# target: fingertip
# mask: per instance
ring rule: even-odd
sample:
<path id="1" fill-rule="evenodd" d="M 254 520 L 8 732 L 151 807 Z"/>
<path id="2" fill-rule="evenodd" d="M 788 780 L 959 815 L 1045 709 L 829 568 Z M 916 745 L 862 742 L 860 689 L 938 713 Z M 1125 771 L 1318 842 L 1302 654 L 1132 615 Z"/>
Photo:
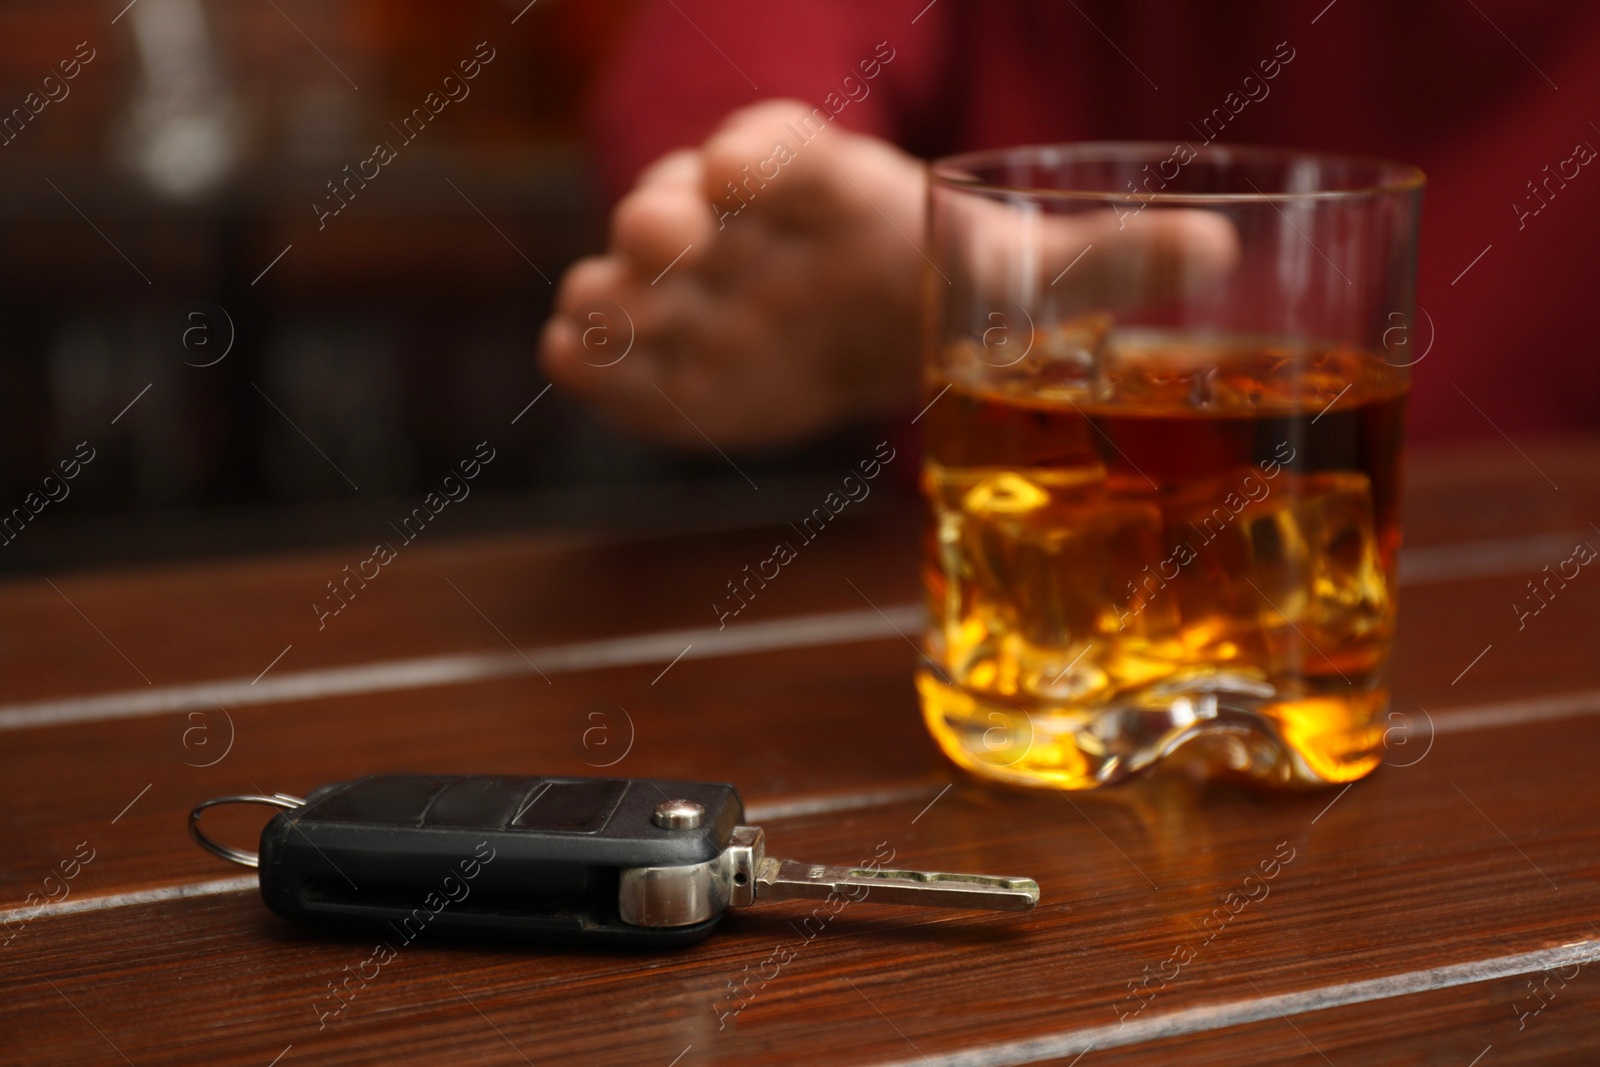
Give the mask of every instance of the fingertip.
<path id="1" fill-rule="evenodd" d="M 561 280 L 556 300 L 557 313 L 572 316 L 584 305 L 597 300 L 611 299 L 622 290 L 629 276 L 628 264 L 621 257 L 612 255 L 584 257 L 571 265 Z"/>
<path id="2" fill-rule="evenodd" d="M 1234 271 L 1242 255 L 1239 232 L 1233 220 L 1221 212 L 1196 208 L 1174 207 L 1150 208 L 1142 205 L 1127 210 L 1109 207 L 1051 220 L 1045 231 L 1050 263 L 1069 268 L 1092 248 L 1095 253 L 1063 285 L 1118 290 L 1128 299 L 1140 293 L 1169 295 L 1201 288 Z M 1015 239 L 1028 231 L 1027 226 L 1006 231 L 997 226 L 989 230 L 1011 235 L 1012 244 L 996 240 L 988 250 L 996 265 L 1016 257 Z"/>
<path id="3" fill-rule="evenodd" d="M 576 328 L 567 316 L 557 314 L 551 317 L 541 330 L 536 355 L 536 366 L 552 380 L 565 380 L 570 374 L 573 365 L 576 361 L 575 348 Z"/>
<path id="4" fill-rule="evenodd" d="M 827 123 L 812 116 L 813 108 L 798 101 L 778 100 L 759 103 L 732 113 L 723 124 L 705 143 L 701 150 L 705 195 L 712 200 L 727 197 L 730 182 L 736 187 L 750 179 L 750 169 L 771 158 L 780 142 L 792 152 L 822 130 Z"/>
<path id="5" fill-rule="evenodd" d="M 1219 212 L 1195 210 L 1181 212 L 1188 217 L 1183 224 L 1189 231 L 1187 243 L 1197 257 L 1203 260 L 1203 267 L 1206 273 L 1219 274 L 1230 272 L 1238 263 L 1242 254 L 1242 244 L 1238 228 L 1231 218 Z"/>
<path id="6" fill-rule="evenodd" d="M 863 196 L 867 206 L 880 204 L 900 228 L 920 221 L 925 165 L 886 142 L 853 132 L 837 123 L 827 111 L 798 101 L 769 101 L 735 113 L 702 147 L 704 193 L 719 223 L 726 211 L 736 214 L 759 199 L 762 212 L 773 218 L 810 221 L 831 216 L 832 203 L 842 199 L 855 208 Z"/>
<path id="7" fill-rule="evenodd" d="M 613 213 L 611 237 L 612 251 L 625 257 L 641 275 L 652 277 L 665 267 L 676 262 L 697 244 L 703 245 L 709 235 L 712 219 L 709 207 L 697 191 L 684 186 L 658 184 L 638 188 L 619 203 Z"/>
<path id="8" fill-rule="evenodd" d="M 1148 218 L 1131 220 L 1128 229 L 1132 240 L 1144 242 L 1152 269 L 1167 274 L 1165 285 L 1174 291 L 1203 287 L 1232 272 L 1242 255 L 1238 229 L 1232 220 L 1220 212 L 1195 208 L 1174 208 L 1145 214 Z"/>
<path id="9" fill-rule="evenodd" d="M 696 190 L 700 188 L 703 169 L 700 153 L 696 149 L 685 148 L 672 151 L 661 157 L 641 172 L 636 182 L 636 189 L 651 186 L 681 187 Z"/>
<path id="10" fill-rule="evenodd" d="M 776 128 L 800 115 L 808 114 L 817 108 L 797 98 L 772 98 L 755 102 L 731 111 L 719 126 L 717 134 L 750 128 L 761 129 L 771 129 Z"/>

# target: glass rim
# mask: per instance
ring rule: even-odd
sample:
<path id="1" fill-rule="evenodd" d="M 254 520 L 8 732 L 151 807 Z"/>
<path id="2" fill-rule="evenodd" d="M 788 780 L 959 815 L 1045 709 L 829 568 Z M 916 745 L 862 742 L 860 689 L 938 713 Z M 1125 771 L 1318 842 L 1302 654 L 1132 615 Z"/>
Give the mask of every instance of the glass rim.
<path id="1" fill-rule="evenodd" d="M 973 151 L 937 158 L 929 163 L 930 184 L 967 192 L 1046 200 L 1155 204 L 1233 204 L 1279 200 L 1302 201 L 1352 200 L 1415 192 L 1423 187 L 1427 179 L 1420 167 L 1380 157 L 1303 149 L 1252 145 L 1204 145 L 1196 148 L 1187 142 L 1137 141 L 1088 141 L 1036 144 Z M 1236 192 L 1182 192 L 1069 189 L 1002 184 L 978 177 L 976 170 L 1016 161 L 1044 162 L 1049 156 L 1056 163 L 1124 160 L 1132 162 L 1157 162 L 1169 159 L 1182 147 L 1189 147 L 1196 157 L 1182 167 L 1205 161 L 1268 162 L 1283 163 L 1295 160 L 1334 162 L 1371 168 L 1376 175 L 1389 178 L 1349 189 Z"/>

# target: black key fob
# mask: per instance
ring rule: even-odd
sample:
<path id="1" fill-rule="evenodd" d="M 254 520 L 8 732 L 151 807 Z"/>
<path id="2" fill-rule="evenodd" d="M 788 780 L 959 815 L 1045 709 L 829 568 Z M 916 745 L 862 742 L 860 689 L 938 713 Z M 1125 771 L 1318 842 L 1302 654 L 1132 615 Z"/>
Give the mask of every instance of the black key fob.
<path id="1" fill-rule="evenodd" d="M 303 807 L 275 815 L 261 834 L 259 867 L 261 895 L 274 913 L 295 920 L 386 925 L 409 941 L 424 929 L 518 940 L 665 946 L 695 942 L 714 929 L 723 911 L 710 899 L 684 902 L 676 914 L 624 914 L 623 872 L 657 868 L 707 869 L 721 858 L 744 814 L 741 799 L 732 785 L 601 778 L 378 776 L 324 786 L 307 797 Z M 672 806 L 687 813 L 674 820 L 655 814 Z"/>
<path id="2" fill-rule="evenodd" d="M 727 908 L 753 905 L 758 899 L 828 899 L 1016 911 L 1031 910 L 1040 892 L 1032 879 L 882 869 L 877 860 L 855 869 L 767 857 L 762 828 L 742 825 L 745 809 L 731 784 L 600 778 L 460 776 L 376 776 L 320 787 L 303 800 L 289 795 L 224 797 L 199 804 L 190 814 L 190 832 L 202 847 L 234 863 L 257 868 L 265 904 L 284 918 L 342 926 L 361 925 L 384 928 L 408 943 L 426 931 L 506 940 L 661 947 L 697 942 L 714 928 Z M 259 855 L 217 844 L 200 831 L 199 818 L 208 807 L 240 801 L 280 808 L 261 833 Z"/>

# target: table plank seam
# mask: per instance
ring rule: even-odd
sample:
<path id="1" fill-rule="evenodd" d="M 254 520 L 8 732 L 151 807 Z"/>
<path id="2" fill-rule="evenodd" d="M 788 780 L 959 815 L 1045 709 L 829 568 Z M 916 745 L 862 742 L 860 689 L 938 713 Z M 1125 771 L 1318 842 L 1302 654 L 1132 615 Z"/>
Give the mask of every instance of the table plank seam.
<path id="1" fill-rule="evenodd" d="M 697 649 L 685 658 L 695 660 L 890 638 L 923 625 L 923 605 L 915 602 L 890 606 L 882 612 L 862 609 L 794 616 L 741 624 L 731 628 L 687 628 L 502 652 L 463 653 L 286 672 L 267 680 L 239 678 L 0 705 L 0 731 L 151 716 L 209 703 L 236 707 L 479 682 L 534 673 L 571 673 L 601 668 L 649 665 L 667 662 L 691 644 Z M 1438 584 L 1518 573 L 1543 561 L 1577 534 L 1546 534 L 1527 537 L 1473 541 L 1402 551 L 1400 585 Z"/>
<path id="2" fill-rule="evenodd" d="M 873 1067 L 1012 1067 L 1080 1054 L 1088 1050 L 1124 1047 L 1221 1030 L 1279 1018 L 1541 972 L 1554 967 L 1600 961 L 1600 939 L 1584 939 L 1552 947 L 1292 992 L 1205 1005 L 1101 1026 L 1076 1029 L 1040 1037 L 1002 1042 L 914 1059 L 880 1062 Z"/>
<path id="3" fill-rule="evenodd" d="M 0 731 L 153 716 L 208 703 L 236 707 L 304 701 L 329 697 L 462 684 L 533 674 L 536 668 L 548 674 L 662 663 L 684 653 L 685 643 L 694 645 L 686 660 L 721 658 L 759 652 L 807 648 L 900 636 L 900 629 L 919 627 L 923 620 L 921 603 L 900 605 L 881 611 L 866 609 L 812 614 L 748 623 L 726 629 L 684 629 L 534 648 L 510 653 L 486 652 L 451 654 L 282 673 L 259 682 L 238 678 L 0 706 Z"/>
<path id="4" fill-rule="evenodd" d="M 29 921 L 38 918 L 59 916 L 198 897 L 220 895 L 258 889 L 258 877 L 254 874 L 202 882 L 188 882 L 104 895 L 81 897 L 58 902 L 0 910 L 0 924 Z"/>

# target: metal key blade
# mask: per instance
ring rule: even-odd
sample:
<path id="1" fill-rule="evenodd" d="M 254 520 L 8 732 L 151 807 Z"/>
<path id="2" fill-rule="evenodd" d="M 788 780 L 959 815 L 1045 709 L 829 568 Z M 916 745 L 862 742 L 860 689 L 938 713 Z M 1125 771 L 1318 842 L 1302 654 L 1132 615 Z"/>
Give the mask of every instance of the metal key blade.
<path id="1" fill-rule="evenodd" d="M 765 857 L 757 864 L 754 881 L 756 897 L 777 900 L 802 898 L 819 899 L 835 893 L 853 900 L 868 900 L 878 903 L 1002 911 L 1029 911 L 1039 900 L 1039 887 L 1033 879 L 981 875 L 837 867 Z"/>

